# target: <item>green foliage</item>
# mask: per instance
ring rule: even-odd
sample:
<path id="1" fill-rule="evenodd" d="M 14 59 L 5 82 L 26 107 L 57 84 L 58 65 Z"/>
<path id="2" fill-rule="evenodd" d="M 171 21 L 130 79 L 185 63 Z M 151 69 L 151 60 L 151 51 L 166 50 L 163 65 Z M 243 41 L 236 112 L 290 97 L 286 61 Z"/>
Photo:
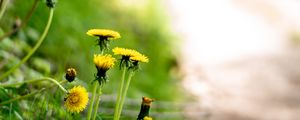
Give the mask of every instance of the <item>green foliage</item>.
<path id="1" fill-rule="evenodd" d="M 172 66 L 171 63 L 174 59 L 171 50 L 173 37 L 168 27 L 167 18 L 158 0 L 148 0 L 142 7 L 136 6 L 127 7 L 122 5 L 119 1 L 89 0 L 85 1 L 81 0 L 59 0 L 56 4 L 53 22 L 45 41 L 30 60 L 24 65 L 15 71 L 9 78 L 5 80 L 9 84 L 43 76 L 51 76 L 61 79 L 65 71 L 69 67 L 73 67 L 77 69 L 78 73 L 78 83 L 83 83 L 87 85 L 91 88 L 91 82 L 94 78 L 96 72 L 96 68 L 93 64 L 93 54 L 98 52 L 99 48 L 96 45 L 96 39 L 85 34 L 88 29 L 97 28 L 107 28 L 117 31 L 121 34 L 122 38 L 111 42 L 110 48 L 117 47 L 125 47 L 135 49 L 150 57 L 150 62 L 146 64 L 141 64 L 141 70 L 136 73 L 132 80 L 128 95 L 131 98 L 139 99 L 143 96 L 154 98 L 159 101 L 173 101 L 179 98 L 176 94 L 179 90 L 177 88 L 176 81 L 171 78 L 169 73 Z M 40 0 L 37 7 L 27 25 L 15 35 L 9 38 L 0 41 L 0 73 L 2 73 L 20 61 L 36 42 L 46 24 L 49 8 L 46 6 L 45 1 Z M 43 119 L 52 116 L 58 119 L 80 119 L 83 115 L 71 115 L 65 112 L 63 108 L 62 101 L 64 95 L 60 92 L 50 90 L 36 95 L 34 98 L 17 103 L 1 106 L 0 117 L 5 118 L 14 116 L 16 120 L 18 116 L 24 119 L 32 119 L 31 117 L 39 119 Z M 1 27 L 5 31 L 10 31 L 12 25 L 16 16 L 24 18 L 35 0 L 29 0 L 25 2 L 22 0 L 16 0 L 11 2 L 0 23 Z M 116 65 L 113 70 L 108 71 L 109 81 L 104 87 L 103 94 L 116 94 L 120 79 L 121 72 Z M 21 93 L 14 93 L 15 89 L 21 89 L 20 85 L 18 88 L 8 89 L 0 88 L 1 101 L 7 100 L 19 95 Z M 39 89 L 43 86 L 47 86 L 47 83 L 37 83 L 42 86 L 34 85 L 25 85 L 23 89 L 30 91 L 34 91 Z M 98 115 L 97 118 L 108 119 L 112 116 L 111 115 Z M 138 111 L 139 105 L 134 108 Z M 112 109 L 114 103 L 111 103 Z"/>

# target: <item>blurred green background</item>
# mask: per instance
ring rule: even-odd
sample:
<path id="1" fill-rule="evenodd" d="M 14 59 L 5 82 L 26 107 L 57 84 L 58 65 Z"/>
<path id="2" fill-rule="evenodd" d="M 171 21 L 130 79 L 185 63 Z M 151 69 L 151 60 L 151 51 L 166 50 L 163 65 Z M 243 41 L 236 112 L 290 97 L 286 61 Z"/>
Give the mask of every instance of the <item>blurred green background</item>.
<path id="1" fill-rule="evenodd" d="M 141 70 L 134 77 L 129 89 L 128 98 L 125 108 L 124 119 L 133 119 L 137 116 L 142 96 L 145 96 L 156 99 L 152 109 L 153 117 L 157 119 L 182 119 L 180 114 L 174 114 L 170 115 L 165 113 L 180 112 L 180 111 L 173 102 L 183 101 L 185 95 L 183 94 L 178 85 L 179 81 L 175 77 L 171 76 L 170 70 L 177 68 L 177 63 L 174 55 L 178 52 L 172 48 L 177 39 L 170 28 L 169 20 L 164 6 L 160 0 L 146 0 L 142 1 L 136 0 L 113 0 L 109 1 L 99 0 L 59 0 L 56 5 L 53 22 L 46 38 L 41 46 L 25 65 L 23 65 L 3 82 L 12 83 L 44 76 L 49 76 L 58 79 L 63 79 L 65 70 L 69 67 L 73 67 L 77 69 L 78 73 L 78 80 L 74 83 L 66 85 L 67 89 L 76 84 L 80 84 L 90 88 L 96 69 L 92 61 L 94 53 L 98 53 L 99 49 L 96 45 L 96 38 L 92 37 L 86 35 L 87 30 L 94 28 L 102 28 L 111 29 L 117 31 L 122 35 L 121 39 L 111 42 L 110 47 L 111 49 L 117 46 L 135 49 L 146 55 L 150 58 L 150 62 L 146 64 L 141 64 Z M 1 106 L 0 119 L 9 117 L 13 119 L 42 119 L 46 118 L 63 119 L 83 119 L 86 115 L 86 111 L 79 115 L 71 115 L 67 113 L 63 107 L 63 99 L 64 95 L 60 91 L 56 90 L 48 90 L 31 98 L 3 106 Z M 27 25 L 11 37 L 5 39 L 0 42 L 0 74 L 6 71 L 12 66 L 19 62 L 34 45 L 45 27 L 49 13 L 49 8 L 47 8 L 44 1 L 40 0 L 37 7 L 34 12 Z M 103 101 L 100 106 L 100 113 L 98 119 L 110 119 L 114 105 L 113 98 L 117 92 L 121 75 L 117 65 L 113 69 L 108 72 L 110 82 L 104 85 L 103 94 Z M 24 18 L 34 2 L 34 0 L 10 0 L 6 11 L 0 22 L 2 35 L 6 32 L 11 30 L 16 18 Z M 0 96 L 1 94 L 0 102 L 35 91 L 49 84 L 44 82 L 32 85 L 25 84 L 14 88 L 1 88 Z"/>

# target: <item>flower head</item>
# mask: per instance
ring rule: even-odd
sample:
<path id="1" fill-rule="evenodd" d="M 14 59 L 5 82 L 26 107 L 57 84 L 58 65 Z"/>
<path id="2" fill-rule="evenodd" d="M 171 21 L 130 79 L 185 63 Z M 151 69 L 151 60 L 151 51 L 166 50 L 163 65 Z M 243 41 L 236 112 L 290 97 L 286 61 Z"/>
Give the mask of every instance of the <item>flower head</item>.
<path id="1" fill-rule="evenodd" d="M 142 104 L 150 106 L 153 101 L 154 103 L 154 99 L 153 99 L 146 97 L 142 97 Z"/>
<path id="2" fill-rule="evenodd" d="M 138 70 L 140 68 L 139 63 L 139 62 L 143 62 L 148 63 L 149 61 L 148 57 L 147 57 L 144 55 L 140 53 L 138 53 L 134 56 L 130 57 L 130 59 L 132 62 L 132 66 L 130 68 L 134 70 Z"/>
<path id="3" fill-rule="evenodd" d="M 102 38 L 106 39 L 111 40 L 117 39 L 121 37 L 119 33 L 118 32 L 106 29 L 90 29 L 86 34 L 90 36 L 104 37 Z"/>
<path id="4" fill-rule="evenodd" d="M 74 87 L 70 90 L 68 92 L 67 96 L 65 98 L 65 102 L 64 106 L 66 107 L 68 111 L 74 113 L 78 113 L 82 111 L 86 108 L 88 101 L 88 93 L 84 87 L 80 86 L 76 86 Z"/>
<path id="5" fill-rule="evenodd" d="M 143 62 L 148 63 L 149 61 L 148 57 L 144 56 L 146 55 L 140 54 L 138 54 L 135 56 L 130 57 L 130 61 L 131 60 L 139 62 Z"/>
<path id="6" fill-rule="evenodd" d="M 70 82 L 74 81 L 75 78 L 77 74 L 76 70 L 73 68 L 68 68 L 66 73 L 65 78 Z"/>
<path id="7" fill-rule="evenodd" d="M 117 39 L 121 37 L 119 33 L 118 32 L 106 29 L 90 29 L 92 30 L 88 30 L 88 32 L 86 34 L 90 36 L 94 36 L 99 37 L 98 42 L 97 40 L 97 45 L 99 45 L 101 51 L 105 50 L 106 48 L 107 50 L 109 40 L 112 40 Z"/>
<path id="8" fill-rule="evenodd" d="M 101 84 L 104 82 L 106 82 L 106 71 L 113 67 L 114 66 L 115 58 L 114 58 L 110 55 L 107 54 L 103 55 L 98 54 L 97 56 L 95 53 L 94 58 L 94 63 L 97 69 L 96 81 L 97 79 L 100 85 Z"/>
<path id="9" fill-rule="evenodd" d="M 95 53 L 94 58 L 94 64 L 96 65 L 97 69 L 102 69 L 106 71 L 114 66 L 114 64 L 115 58 L 114 58 L 110 55 L 107 54 L 103 55 L 98 54 L 97 56 Z"/>
<path id="10" fill-rule="evenodd" d="M 137 55 L 138 54 L 140 54 L 138 52 L 132 49 L 129 49 L 116 47 L 111 51 L 113 51 L 115 55 L 120 55 L 126 57 L 128 57 L 128 59 L 131 57 L 133 57 Z"/>
<path id="11" fill-rule="evenodd" d="M 122 56 L 120 64 L 120 67 L 125 67 L 137 69 L 138 67 L 138 62 L 147 62 L 149 61 L 148 57 L 147 57 L 144 55 L 136 51 L 137 50 L 122 48 L 117 47 L 112 50 L 113 51 L 115 55 L 120 55 Z"/>
<path id="12" fill-rule="evenodd" d="M 137 119 L 140 120 L 145 120 L 145 117 L 148 117 L 149 115 L 151 104 L 154 100 L 147 97 L 142 97 L 142 102 L 140 111 Z"/>
<path id="13" fill-rule="evenodd" d="M 152 118 L 148 116 L 146 116 L 142 119 L 145 120 L 152 120 Z"/>

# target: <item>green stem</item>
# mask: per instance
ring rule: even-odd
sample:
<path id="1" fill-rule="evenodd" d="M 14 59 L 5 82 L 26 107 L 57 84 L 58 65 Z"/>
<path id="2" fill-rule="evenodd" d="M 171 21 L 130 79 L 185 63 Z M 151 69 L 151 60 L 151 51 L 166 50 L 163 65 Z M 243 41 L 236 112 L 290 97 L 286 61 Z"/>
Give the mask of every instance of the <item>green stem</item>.
<path id="1" fill-rule="evenodd" d="M 93 91 L 91 101 L 88 112 L 87 119 L 88 120 L 92 119 L 91 118 L 92 113 L 93 109 L 93 105 L 95 100 L 96 93 L 98 85 L 99 84 L 95 82 L 94 84 L 93 82 Z"/>
<path id="2" fill-rule="evenodd" d="M 134 73 L 132 70 L 129 74 L 126 84 L 125 88 L 122 94 L 122 97 L 120 106 L 117 119 L 121 119 L 120 118 L 122 111 L 123 106 L 125 101 L 125 98 L 127 94 L 128 89 L 130 85 L 131 79 L 133 77 Z"/>
<path id="3" fill-rule="evenodd" d="M 45 90 L 49 88 L 51 88 L 55 85 L 45 88 L 40 89 L 42 90 L 36 91 L 34 92 L 26 95 L 17 97 L 3 102 L 1 103 L 0 104 L 1 107 L 2 105 L 10 103 L 16 101 L 30 97 Z M 67 82 L 68 81 L 64 80 L 59 83 L 60 84 L 62 84 Z M 38 80 L 35 81 L 36 82 L 42 80 L 40 79 Z M 30 81 L 34 82 L 33 80 Z"/>
<path id="4" fill-rule="evenodd" d="M 1 6 L 0 17 L 0 21 L 6 9 L 7 5 L 9 2 L 9 0 L 4 0 L 2 1 L 3 3 L 2 2 L 3 6 Z"/>
<path id="5" fill-rule="evenodd" d="M 51 25 L 54 11 L 53 7 L 52 9 L 51 7 L 50 12 L 47 24 L 45 28 L 43 33 L 34 47 L 21 61 L 21 62 L 17 64 L 10 69 L 6 72 L 0 76 L 0 80 L 4 79 L 5 78 L 9 75 L 15 70 L 29 59 L 35 52 L 40 46 L 44 40 L 46 36 Z"/>
<path id="6" fill-rule="evenodd" d="M 102 94 L 102 87 L 101 85 L 97 92 L 98 94 L 96 101 L 96 104 L 94 105 L 93 114 L 92 120 L 95 120 L 96 118 L 99 106 L 99 105 L 101 98 L 100 98 Z"/>
<path id="7" fill-rule="evenodd" d="M 67 93 L 67 90 L 60 84 L 62 83 L 60 83 L 56 80 L 52 78 L 45 77 L 45 78 L 36 79 L 30 80 L 28 80 L 21 82 L 10 84 L 0 84 L 0 87 L 13 87 L 19 85 L 21 85 L 25 83 L 32 83 L 42 81 L 47 80 L 54 83 L 56 85 L 63 91 L 66 93 Z"/>
<path id="8" fill-rule="evenodd" d="M 119 120 L 118 117 L 120 105 L 121 99 L 122 95 L 121 97 L 123 90 L 123 88 L 125 80 L 125 76 L 126 70 L 128 68 L 124 67 L 123 70 L 122 76 L 119 89 L 117 97 L 115 109 L 114 116 L 114 120 Z"/>

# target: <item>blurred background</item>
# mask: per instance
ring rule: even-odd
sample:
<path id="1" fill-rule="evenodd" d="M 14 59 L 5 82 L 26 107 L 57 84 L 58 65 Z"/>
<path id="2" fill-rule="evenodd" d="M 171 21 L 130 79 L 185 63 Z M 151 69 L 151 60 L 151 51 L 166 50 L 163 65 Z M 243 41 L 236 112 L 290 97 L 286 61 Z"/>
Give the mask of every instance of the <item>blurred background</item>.
<path id="1" fill-rule="evenodd" d="M 292 0 L 277 0 L 273 1 L 265 0 L 197 0 L 113 0 L 109 1 L 97 0 L 90 0 L 86 1 L 78 0 L 69 1 L 63 0 L 58 0 L 56 5 L 53 22 L 46 38 L 42 45 L 29 60 L 1 83 L 13 83 L 45 76 L 49 76 L 60 80 L 64 79 L 64 73 L 68 67 L 75 67 L 78 72 L 78 78 L 75 83 L 66 85 L 67 89 L 79 83 L 90 89 L 96 70 L 92 62 L 93 54 L 98 52 L 95 38 L 85 35 L 86 31 L 93 28 L 105 28 L 117 31 L 121 34 L 122 39 L 111 42 L 110 47 L 125 47 L 135 49 L 150 57 L 150 62 L 141 66 L 141 70 L 134 76 L 125 105 L 122 119 L 134 120 L 138 114 L 142 95 L 156 99 L 152 106 L 150 114 L 154 119 L 161 120 L 293 120 L 300 120 L 300 68 L 300 48 L 300 1 Z M 9 0 L 7 8 L 0 20 L 0 36 L 12 30 L 13 26 L 23 21 L 33 5 L 37 2 L 37 6 L 25 27 L 8 37 L 0 41 L 0 75 L 21 60 L 35 44 L 46 24 L 49 11 L 43 0 Z M 76 115 L 69 115 L 62 106 L 64 94 L 55 88 L 39 94 L 31 98 L 3 106 L 0 110 L 0 119 L 10 118 L 15 119 L 84 119 L 86 112 Z M 112 118 L 115 97 L 119 83 L 121 71 L 116 67 L 108 72 L 110 81 L 104 86 L 100 112 L 98 119 L 108 120 Z M 35 84 L 25 84 L 11 88 L 1 88 L 0 95 L 0 102 L 30 93 L 48 85 L 42 82 Z"/>
<path id="2" fill-rule="evenodd" d="M 172 20 L 172 25 L 178 33 L 181 40 L 181 54 L 178 60 L 179 61 L 180 69 L 183 74 L 182 84 L 185 89 L 194 95 L 198 102 L 198 108 L 186 109 L 189 119 L 198 120 L 204 119 L 223 120 L 298 120 L 300 111 L 300 83 L 299 47 L 300 23 L 300 1 L 290 0 L 225 0 L 221 1 L 217 0 L 183 1 L 178 0 L 174 1 L 167 2 L 171 6 Z M 199 115 L 199 110 L 203 113 Z"/>

